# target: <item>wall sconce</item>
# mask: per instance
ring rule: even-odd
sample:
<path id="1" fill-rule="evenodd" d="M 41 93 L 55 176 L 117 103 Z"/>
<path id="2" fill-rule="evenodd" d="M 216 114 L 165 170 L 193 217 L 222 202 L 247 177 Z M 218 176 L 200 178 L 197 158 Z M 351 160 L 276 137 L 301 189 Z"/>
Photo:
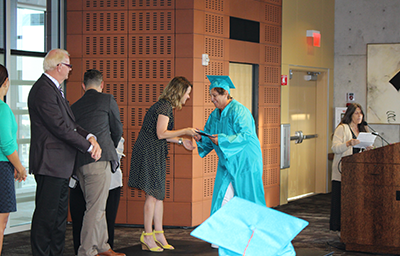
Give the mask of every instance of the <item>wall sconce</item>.
<path id="1" fill-rule="evenodd" d="M 307 30 L 306 37 L 307 35 L 307 42 L 311 45 L 312 45 L 316 47 L 320 47 L 320 40 L 321 38 L 320 31 L 312 30 Z"/>
<path id="2" fill-rule="evenodd" d="M 208 54 L 202 54 L 202 65 L 204 66 L 208 66 L 208 64 L 210 60 Z"/>

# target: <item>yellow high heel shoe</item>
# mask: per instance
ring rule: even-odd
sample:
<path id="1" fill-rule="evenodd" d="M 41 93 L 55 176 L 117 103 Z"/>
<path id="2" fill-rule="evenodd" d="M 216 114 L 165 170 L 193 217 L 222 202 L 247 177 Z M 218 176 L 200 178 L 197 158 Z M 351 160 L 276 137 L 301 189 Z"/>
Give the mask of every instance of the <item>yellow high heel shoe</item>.
<path id="1" fill-rule="evenodd" d="M 151 248 L 144 242 L 144 236 L 153 236 L 154 238 L 154 233 L 145 233 L 145 231 L 143 231 L 140 238 L 140 241 L 142 245 L 142 250 L 148 250 L 152 252 L 163 252 L 163 248 L 161 248 L 158 246 Z M 157 245 L 157 242 L 156 243 Z"/>
<path id="2" fill-rule="evenodd" d="M 153 236 L 155 241 L 158 246 L 164 248 L 162 249 L 170 250 L 174 250 L 175 248 L 171 245 L 170 244 L 164 245 L 156 239 L 156 238 L 155 234 L 158 233 L 156 234 L 160 233 L 164 233 L 163 229 L 162 231 L 155 231 L 154 229 L 153 234 Z"/>

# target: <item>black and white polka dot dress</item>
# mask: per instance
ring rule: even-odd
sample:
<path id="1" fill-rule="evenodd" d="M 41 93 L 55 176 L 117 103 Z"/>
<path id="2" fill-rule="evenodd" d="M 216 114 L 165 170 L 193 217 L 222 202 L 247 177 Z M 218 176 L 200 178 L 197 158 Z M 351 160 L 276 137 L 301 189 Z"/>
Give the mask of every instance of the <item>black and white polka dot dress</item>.
<path id="1" fill-rule="evenodd" d="M 174 120 L 171 102 L 165 100 L 161 100 L 157 102 L 149 109 L 144 118 L 141 130 L 133 147 L 130 168 L 129 181 L 128 183 L 129 187 L 137 188 L 142 190 L 147 194 L 152 196 L 159 200 L 163 200 L 165 196 L 166 159 L 168 154 L 168 147 L 166 139 L 158 139 L 156 131 L 158 116 L 161 114 L 169 117 L 168 130 L 172 130 L 174 126 Z"/>

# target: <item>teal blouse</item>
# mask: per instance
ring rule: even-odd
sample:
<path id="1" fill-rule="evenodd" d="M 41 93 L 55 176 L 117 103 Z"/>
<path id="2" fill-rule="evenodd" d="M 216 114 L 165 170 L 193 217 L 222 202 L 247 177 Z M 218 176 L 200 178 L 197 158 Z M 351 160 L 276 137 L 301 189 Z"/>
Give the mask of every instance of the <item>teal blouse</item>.
<path id="1" fill-rule="evenodd" d="M 18 149 L 17 140 L 17 124 L 14 115 L 8 105 L 1 100 L 0 101 L 0 157 L 0 161 L 9 161 L 6 156 L 8 156 Z"/>

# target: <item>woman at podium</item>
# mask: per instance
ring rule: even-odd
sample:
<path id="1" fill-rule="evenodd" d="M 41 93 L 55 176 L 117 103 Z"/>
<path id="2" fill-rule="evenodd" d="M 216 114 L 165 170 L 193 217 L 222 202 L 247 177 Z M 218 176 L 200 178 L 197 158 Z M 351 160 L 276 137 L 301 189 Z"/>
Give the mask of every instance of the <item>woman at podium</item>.
<path id="1" fill-rule="evenodd" d="M 365 124 L 364 113 L 360 104 L 356 103 L 351 103 L 348 107 L 341 121 L 336 128 L 333 135 L 332 144 L 332 149 L 334 156 L 332 167 L 332 182 L 331 205 L 330 226 L 330 230 L 334 231 L 338 231 L 340 237 L 341 203 L 341 158 L 352 154 L 360 152 L 360 148 L 354 148 L 354 146 L 360 143 L 360 142 L 357 138 L 360 132 L 367 132 L 368 128 Z M 372 148 L 372 146 L 367 148 L 367 150 Z"/>

